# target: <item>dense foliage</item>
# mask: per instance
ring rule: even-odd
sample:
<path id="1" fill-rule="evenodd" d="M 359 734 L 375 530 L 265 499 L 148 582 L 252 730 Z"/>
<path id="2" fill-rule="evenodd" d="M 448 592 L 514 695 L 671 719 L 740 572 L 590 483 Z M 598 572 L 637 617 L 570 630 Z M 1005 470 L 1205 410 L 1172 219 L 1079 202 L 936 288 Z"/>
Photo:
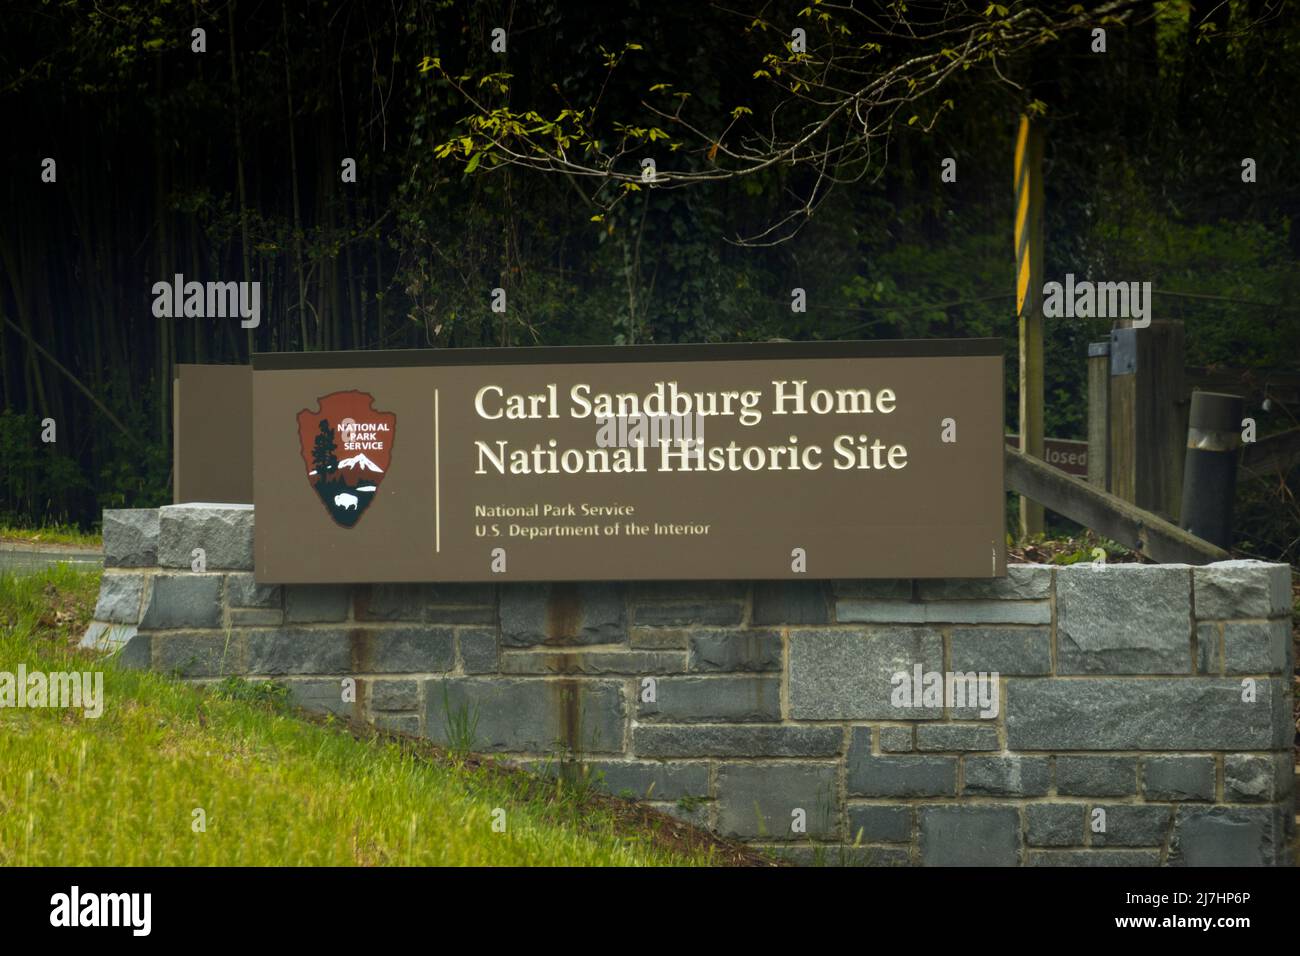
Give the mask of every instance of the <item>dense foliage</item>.
<path id="1" fill-rule="evenodd" d="M 1289 166 L 1300 147 L 1300 27 L 1287 6 L 1267 0 L 1132 2 L 1105 21 L 1107 52 L 1093 53 L 1090 28 L 1052 32 L 951 74 L 929 98 L 902 112 L 857 171 L 773 244 L 746 244 L 804 200 L 817 182 L 805 163 L 777 164 L 743 177 L 621 192 L 615 202 L 571 176 L 501 164 L 483 149 L 441 149 L 469 131 L 474 90 L 503 110 L 549 122 L 600 103 L 590 130 L 636 130 L 627 168 L 654 154 L 661 168 L 708 169 L 719 157 L 671 129 L 657 138 L 656 98 L 682 93 L 699 129 L 759 130 L 791 103 L 771 64 L 790 55 L 788 30 L 801 24 L 816 42 L 833 4 L 411 0 L 276 4 L 234 0 L 225 4 L 23 2 L 7 8 L 0 86 L 10 130 L 0 261 L 0 511 L 20 520 L 95 521 L 100 508 L 169 500 L 171 372 L 177 362 L 246 362 L 251 351 L 993 335 L 1007 340 L 1008 426 L 1014 428 L 1016 368 L 1010 159 L 1017 116 L 1029 109 L 1046 122 L 1047 274 L 1153 282 L 1158 316 L 1186 319 L 1189 364 L 1294 370 L 1300 349 L 1300 194 Z M 1084 438 L 1086 343 L 1106 336 L 1107 321 L 1055 320 L 1047 325 L 1047 433 Z M 245 332 L 236 320 L 154 318 L 151 286 L 178 273 L 189 279 L 262 282 L 261 326 Z M 1083 8 L 1054 4 L 877 6 L 895 17 L 1001 24 L 1025 14 L 1060 23 Z M 1297 530 L 1248 534 L 1263 551 L 1295 557 Z M 1295 424 L 1283 402 L 1250 409 L 1265 433 Z M 1285 493 L 1263 494 L 1263 525 L 1283 523 Z M 884 62 L 909 50 L 897 37 L 876 38 Z M 40 182 L 42 158 L 57 159 L 57 182 Z M 943 158 L 957 159 L 957 182 L 940 181 Z M 790 311 L 793 288 L 807 290 L 807 312 Z M 1242 183 L 1242 157 L 1257 161 L 1256 183 Z M 341 182 L 343 159 L 356 159 L 357 182 Z M 505 289 L 507 312 L 491 312 L 492 289 Z M 490 49 L 495 27 L 507 30 L 507 52 Z M 57 422 L 57 442 L 41 442 L 43 419 Z M 205 30 L 206 51 L 193 52 L 193 29 Z"/>

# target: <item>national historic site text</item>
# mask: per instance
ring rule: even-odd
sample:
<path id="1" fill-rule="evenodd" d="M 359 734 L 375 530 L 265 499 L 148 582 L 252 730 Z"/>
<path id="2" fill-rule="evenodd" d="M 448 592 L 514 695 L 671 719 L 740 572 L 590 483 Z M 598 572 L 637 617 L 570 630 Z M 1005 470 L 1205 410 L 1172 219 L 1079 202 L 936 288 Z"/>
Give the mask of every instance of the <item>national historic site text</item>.
<path id="1" fill-rule="evenodd" d="M 640 474 L 652 468 L 665 472 L 818 471 L 827 464 L 837 470 L 901 470 L 907 466 L 907 447 L 864 434 L 845 433 L 834 437 L 829 450 L 818 444 L 802 444 L 796 433 L 777 444 L 743 445 L 735 441 L 708 447 L 701 434 L 707 418 L 734 417 L 742 426 L 751 427 L 763 421 L 763 390 L 684 391 L 673 381 L 657 381 L 647 394 L 594 392 L 588 384 L 577 383 L 569 389 L 568 417 L 579 420 L 592 419 L 597 426 L 594 448 L 561 448 L 555 438 L 518 448 L 506 439 L 476 440 L 477 474 Z M 896 394 L 891 388 L 808 388 L 808 380 L 773 380 L 768 409 L 773 416 L 892 414 L 896 408 Z M 562 418 L 558 386 L 551 382 L 542 392 L 510 394 L 499 384 L 479 387 L 474 400 L 475 413 L 483 420 L 521 421 Z M 660 437 L 661 422 L 688 423 L 669 438 Z"/>

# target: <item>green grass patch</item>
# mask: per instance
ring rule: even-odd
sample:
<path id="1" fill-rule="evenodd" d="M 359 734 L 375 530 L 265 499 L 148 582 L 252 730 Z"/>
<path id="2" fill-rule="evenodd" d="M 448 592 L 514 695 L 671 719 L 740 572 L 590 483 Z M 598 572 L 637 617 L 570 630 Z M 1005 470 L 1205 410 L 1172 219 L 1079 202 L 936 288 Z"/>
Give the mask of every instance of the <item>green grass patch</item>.
<path id="1" fill-rule="evenodd" d="M 351 733 L 336 723 L 303 720 L 290 710 L 280 689 L 235 679 L 201 689 L 155 674 L 127 670 L 74 648 L 97 594 L 99 574 L 57 566 L 35 575 L 0 575 L 0 671 L 103 671 L 104 715 L 92 720 L 78 710 L 0 708 L 0 865 L 691 865 L 718 861 L 713 847 L 661 841 L 651 817 L 676 828 L 677 820 L 641 814 L 634 830 L 615 798 L 590 799 L 559 782 L 507 771 L 479 758 L 433 756 L 416 744 Z"/>
<path id="2" fill-rule="evenodd" d="M 91 549 L 102 548 L 102 535 L 97 532 L 86 532 L 72 524 L 49 524 L 38 528 L 22 527 L 0 521 L 0 541 L 58 545 Z"/>

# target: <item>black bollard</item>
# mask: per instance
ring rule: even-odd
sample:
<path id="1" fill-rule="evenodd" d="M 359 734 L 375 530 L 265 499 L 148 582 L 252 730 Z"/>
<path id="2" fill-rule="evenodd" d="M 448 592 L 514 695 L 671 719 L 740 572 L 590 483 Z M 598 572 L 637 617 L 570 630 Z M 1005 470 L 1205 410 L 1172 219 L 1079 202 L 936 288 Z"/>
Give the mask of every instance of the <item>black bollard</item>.
<path id="1" fill-rule="evenodd" d="M 1181 528 L 1226 550 L 1231 546 L 1236 482 L 1239 459 L 1244 401 L 1240 396 L 1199 391 L 1192 393 L 1180 515 Z"/>

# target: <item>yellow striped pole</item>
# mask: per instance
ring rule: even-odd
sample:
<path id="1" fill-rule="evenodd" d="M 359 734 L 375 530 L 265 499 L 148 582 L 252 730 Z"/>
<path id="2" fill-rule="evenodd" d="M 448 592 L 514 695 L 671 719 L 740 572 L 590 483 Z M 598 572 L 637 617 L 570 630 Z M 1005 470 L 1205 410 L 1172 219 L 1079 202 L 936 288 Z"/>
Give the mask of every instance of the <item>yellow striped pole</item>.
<path id="1" fill-rule="evenodd" d="M 1044 401 L 1042 296 L 1043 274 L 1043 217 L 1044 195 L 1042 178 L 1043 130 L 1023 114 L 1020 119 L 1014 157 L 1016 280 L 1016 297 L 1019 322 L 1019 425 L 1022 451 L 1041 460 L 1044 453 Z M 1022 495 L 1020 499 L 1020 531 L 1023 536 L 1041 533 L 1044 529 L 1043 507 Z"/>

